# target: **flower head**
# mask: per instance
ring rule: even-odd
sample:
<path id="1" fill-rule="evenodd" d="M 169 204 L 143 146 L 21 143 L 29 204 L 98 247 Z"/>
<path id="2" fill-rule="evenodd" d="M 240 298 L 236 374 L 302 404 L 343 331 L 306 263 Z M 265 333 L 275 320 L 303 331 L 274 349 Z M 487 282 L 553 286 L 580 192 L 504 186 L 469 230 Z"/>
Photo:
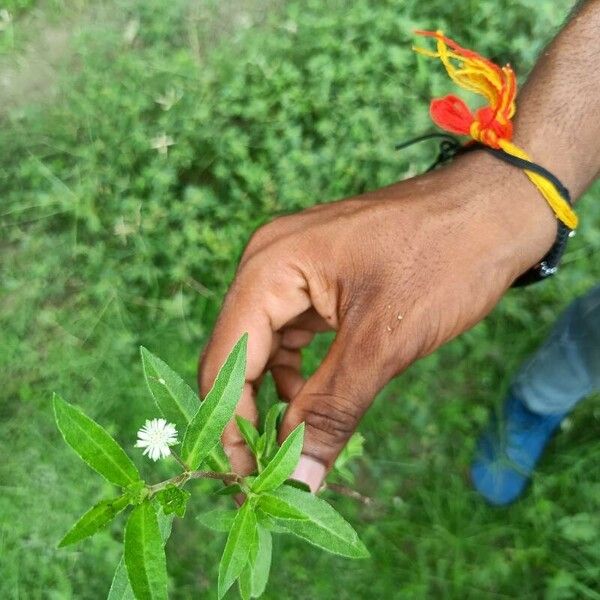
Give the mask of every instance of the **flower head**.
<path id="1" fill-rule="evenodd" d="M 156 461 L 160 458 L 165 458 L 171 454 L 170 447 L 178 443 L 177 436 L 177 432 L 175 426 L 164 419 L 159 419 L 147 420 L 144 426 L 137 433 L 138 439 L 135 445 L 137 447 L 144 448 L 143 454 Z"/>

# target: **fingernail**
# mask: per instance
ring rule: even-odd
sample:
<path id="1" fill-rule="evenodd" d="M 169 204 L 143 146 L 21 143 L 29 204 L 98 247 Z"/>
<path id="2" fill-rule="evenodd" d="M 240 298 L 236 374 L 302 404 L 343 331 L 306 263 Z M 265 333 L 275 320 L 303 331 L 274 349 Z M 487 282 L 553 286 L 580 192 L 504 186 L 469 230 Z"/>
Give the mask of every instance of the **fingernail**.
<path id="1" fill-rule="evenodd" d="M 297 466 L 291 477 L 296 480 L 301 481 L 307 484 L 314 494 L 320 487 L 325 476 L 325 467 L 322 463 L 311 457 L 303 454 L 301 456 Z"/>

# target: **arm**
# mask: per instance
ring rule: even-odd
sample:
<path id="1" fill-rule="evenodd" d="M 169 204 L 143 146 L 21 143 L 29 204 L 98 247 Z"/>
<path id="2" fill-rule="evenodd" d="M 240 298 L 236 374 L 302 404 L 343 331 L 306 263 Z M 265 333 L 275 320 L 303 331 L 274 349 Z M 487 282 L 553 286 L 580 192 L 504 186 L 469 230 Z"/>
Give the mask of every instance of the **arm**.
<path id="1" fill-rule="evenodd" d="M 248 244 L 201 363 L 200 382 L 202 393 L 206 394 L 229 350 L 245 330 L 249 333 L 247 381 L 237 412 L 256 421 L 255 392 L 264 371 L 271 370 L 280 395 L 290 402 L 281 431 L 282 439 L 301 421 L 306 421 L 305 451 L 296 475 L 316 489 L 378 392 L 389 380 L 419 359 L 481 320 L 496 304 L 513 280 L 546 253 L 556 234 L 556 221 L 540 194 L 520 171 L 477 151 L 440 170 L 347 200 L 315 206 L 304 212 L 280 218 L 259 229 Z M 600 0 L 589 0 L 543 55 L 520 98 L 515 141 L 566 183 L 576 198 L 583 192 L 600 169 L 600 73 L 596 66 L 599 52 Z M 337 335 L 324 361 L 308 381 L 300 375 L 300 351 L 318 331 L 335 330 Z M 234 424 L 229 425 L 223 438 L 235 470 L 242 473 L 252 472 L 253 463 Z"/>

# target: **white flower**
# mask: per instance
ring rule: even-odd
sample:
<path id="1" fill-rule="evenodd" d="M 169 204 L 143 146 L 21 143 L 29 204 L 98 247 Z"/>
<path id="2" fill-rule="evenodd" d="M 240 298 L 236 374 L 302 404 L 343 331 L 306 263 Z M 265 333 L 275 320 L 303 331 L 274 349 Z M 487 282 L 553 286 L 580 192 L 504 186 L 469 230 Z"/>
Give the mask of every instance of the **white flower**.
<path id="1" fill-rule="evenodd" d="M 175 142 L 172 137 L 163 132 L 161 135 L 157 136 L 151 140 L 151 147 L 160 153 L 158 154 L 167 155 L 169 147 L 175 144 Z"/>
<path id="2" fill-rule="evenodd" d="M 160 458 L 165 458 L 171 454 L 170 447 L 178 443 L 177 436 L 177 432 L 175 426 L 164 419 L 159 419 L 147 420 L 144 426 L 137 433 L 138 439 L 135 445 L 137 447 L 144 448 L 143 454 L 156 461 Z"/>

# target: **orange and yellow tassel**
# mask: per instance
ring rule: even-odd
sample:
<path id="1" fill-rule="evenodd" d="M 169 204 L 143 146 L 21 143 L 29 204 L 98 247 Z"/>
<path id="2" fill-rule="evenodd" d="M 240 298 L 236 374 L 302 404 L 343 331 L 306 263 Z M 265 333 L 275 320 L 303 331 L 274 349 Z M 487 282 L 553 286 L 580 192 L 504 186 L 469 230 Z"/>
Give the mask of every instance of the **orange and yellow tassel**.
<path id="1" fill-rule="evenodd" d="M 439 31 L 434 32 L 418 30 L 416 34 L 435 38 L 437 42 L 436 52 L 417 47 L 412 48 L 418 53 L 426 56 L 440 59 L 450 77 L 458 86 L 480 95 L 486 99 L 488 105 L 478 109 L 473 113 L 463 100 L 453 95 L 449 95 L 432 100 L 430 107 L 431 119 L 442 129 L 457 134 L 466 135 L 483 144 L 495 149 L 500 149 L 509 154 L 524 160 L 532 162 L 527 153 L 512 142 L 513 130 L 512 118 L 516 110 L 515 100 L 517 91 L 517 84 L 514 72 L 509 65 L 501 67 L 472 51 L 463 48 Z M 523 170 L 527 176 L 538 189 L 549 204 L 557 218 L 571 229 L 576 229 L 578 222 L 578 217 L 570 205 L 551 182 L 539 174 L 529 170 Z"/>

